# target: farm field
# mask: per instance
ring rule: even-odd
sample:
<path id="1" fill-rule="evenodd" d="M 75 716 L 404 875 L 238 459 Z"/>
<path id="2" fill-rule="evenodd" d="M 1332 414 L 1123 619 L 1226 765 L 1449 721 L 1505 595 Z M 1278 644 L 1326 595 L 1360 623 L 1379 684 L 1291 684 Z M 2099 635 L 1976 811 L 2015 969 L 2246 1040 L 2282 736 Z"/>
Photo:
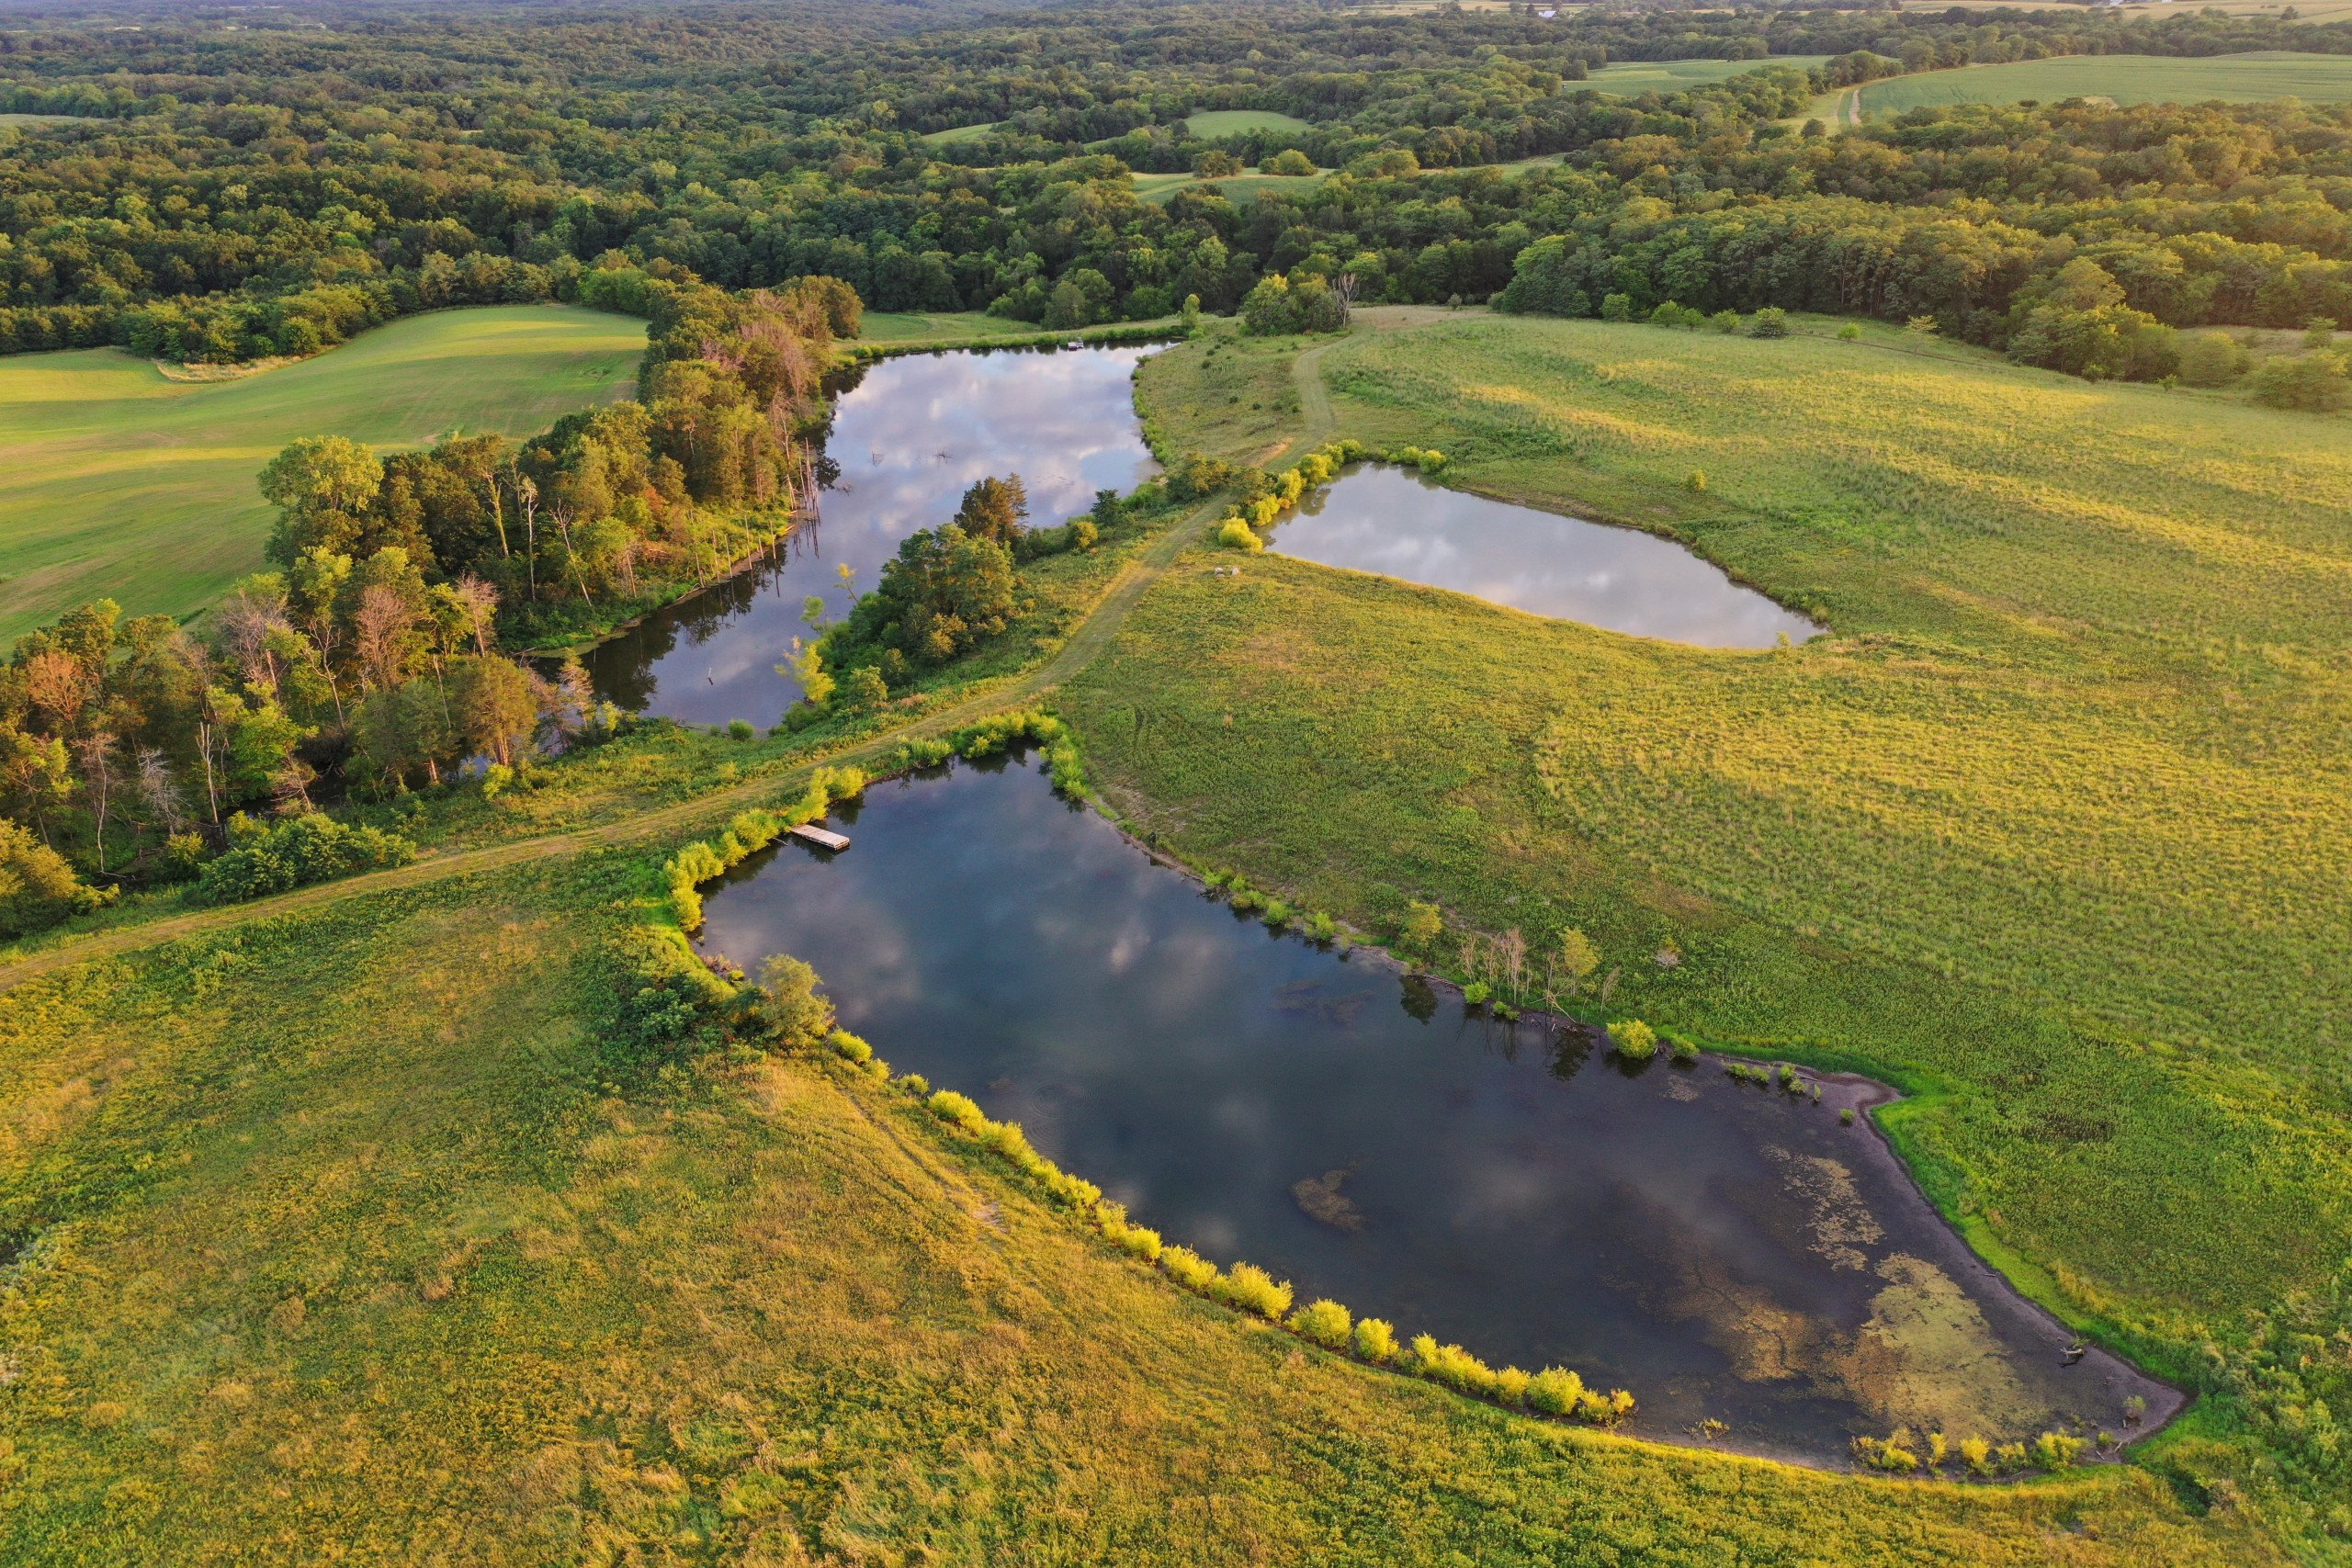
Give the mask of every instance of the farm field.
<path id="1" fill-rule="evenodd" d="M 1310 189 L 1329 177 L 1328 173 L 1302 175 L 1248 173 L 1208 178 L 1188 174 L 1136 174 L 1133 178 L 1136 193 L 1139 200 L 1155 205 L 1164 205 L 1179 191 L 1189 186 L 1211 185 L 1238 205 L 1249 203 L 1261 195 L 1295 193 Z"/>
<path id="2" fill-rule="evenodd" d="M 1591 72 L 1584 84 L 1575 85 L 1613 94 L 1631 95 L 1650 91 L 1668 92 L 1694 85 L 1713 83 L 1763 67 L 1784 65 L 1802 70 L 1827 62 L 1828 55 L 1792 55 L 1742 60 L 1696 59 L 1654 62 L 1614 62 Z"/>
<path id="3" fill-rule="evenodd" d="M 628 394 L 646 334 L 641 321 L 566 306 L 515 306 L 444 311 L 396 321 L 311 359 L 221 380 L 177 380 L 119 349 L 69 351 L 0 359 L 0 446 L 12 456 L 0 481 L 0 637 L 10 637 L 84 601 L 110 595 L 130 614 L 194 615 L 238 577 L 258 569 L 271 511 L 255 489 L 258 469 L 293 437 L 331 432 L 384 446 L 423 443 L 456 428 L 533 434 L 567 411 Z"/>
<path id="4" fill-rule="evenodd" d="M 2242 102 L 2293 97 L 2312 102 L 2352 101 L 2352 56 L 2267 52 L 2196 58 L 2118 55 L 2064 57 L 1929 72 L 1871 82 L 1853 90 L 1861 118 L 1883 118 L 1913 108 L 1974 103 L 2003 104 L 2028 98 L 2048 103 L 2076 96 L 2105 96 L 2123 105 L 2162 101 L 2194 102 L 2214 99 Z"/>
<path id="5" fill-rule="evenodd" d="M 975 141 L 982 139 L 1002 122 L 992 121 L 978 123 L 927 133 L 919 138 L 923 143 L 934 145 L 948 145 Z"/>
<path id="6" fill-rule="evenodd" d="M 1194 136 L 1207 140 L 1233 137 L 1257 132 L 1296 132 L 1311 129 L 1308 122 L 1280 112 L 1266 110 L 1211 110 L 1193 114 L 1185 120 L 1186 129 Z"/>
<path id="7" fill-rule="evenodd" d="M 1719 1041 L 1808 1051 L 1936 1088 L 1889 1118 L 1928 1190 L 2029 1290 L 2164 1368 L 2287 1289 L 2321 1282 L 2352 1243 L 2352 1173 L 2343 1102 L 2327 1086 L 2352 1018 L 2344 976 L 2352 773 L 2335 740 L 2352 708 L 2341 598 L 2352 570 L 2352 456 L 2339 422 L 1822 338 L 1760 343 L 1650 328 L 1458 315 L 1313 348 L 1236 340 L 1184 347 L 1145 367 L 1145 406 L 1178 444 L 1249 459 L 1321 428 L 1446 451 L 1451 482 L 1507 499 L 1665 530 L 1833 629 L 1798 651 L 1728 655 L 1613 636 L 1362 575 L 1256 557 L 1238 581 L 1171 573 L 1067 700 L 1116 807 L 1192 860 L 1262 877 L 1291 900 L 1392 932 L 1413 898 L 1487 933 L 1581 927 L 1623 972 L 1613 1007 Z M 2188 1430 L 2155 1445 L 2159 1465 L 2206 1440 Z"/>

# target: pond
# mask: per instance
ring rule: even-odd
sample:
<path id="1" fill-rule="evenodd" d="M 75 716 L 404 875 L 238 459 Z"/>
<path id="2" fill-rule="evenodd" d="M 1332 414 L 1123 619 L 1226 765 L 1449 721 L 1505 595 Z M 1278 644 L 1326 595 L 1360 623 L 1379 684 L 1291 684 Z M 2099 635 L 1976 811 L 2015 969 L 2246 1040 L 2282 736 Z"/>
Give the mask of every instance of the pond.
<path id="1" fill-rule="evenodd" d="M 1569 619 L 1614 631 L 1712 648 L 1766 648 L 1806 641 L 1824 628 L 1730 577 L 1679 543 L 1631 528 L 1592 523 L 1449 489 L 1411 470 L 1359 465 L 1272 528 L 1267 547 L 1274 552 L 1446 589 L 1546 616 Z"/>
<path id="2" fill-rule="evenodd" d="M 624 709 L 709 725 L 741 718 L 772 725 L 799 695 L 797 682 L 775 668 L 813 633 L 803 608 L 811 594 L 824 599 L 827 618 L 837 618 L 878 581 L 881 567 L 912 532 L 949 522 L 966 488 L 983 477 L 1017 473 L 1025 480 L 1033 525 L 1054 525 L 1087 509 L 1098 489 L 1128 490 L 1155 471 L 1133 406 L 1131 375 L 1148 346 L 1034 350 L 960 351 L 888 358 L 851 373 L 838 385 L 826 452 L 834 478 L 820 501 L 819 520 L 801 525 L 752 568 L 652 615 L 583 657 L 596 694 Z"/>
<path id="3" fill-rule="evenodd" d="M 1842 1460 L 1851 1437 L 1908 1427 L 2019 1439 L 2072 1420 L 2123 1433 L 2125 1398 L 2139 1393 L 2161 1421 L 2178 1397 L 2098 1350 L 2068 1365 L 2064 1330 L 2007 1288 L 1933 1213 L 1865 1116 L 1842 1125 L 1838 1109 L 1884 1097 L 1864 1080 L 1825 1080 L 1823 1101 L 1730 1080 L 1714 1059 L 1628 1069 L 1582 1033 L 1495 1022 L 1370 953 L 1335 953 L 1237 915 L 1182 873 L 1156 863 L 1098 815 L 1061 800 L 1029 762 L 999 761 L 877 784 L 835 817 L 854 846 L 831 855 L 788 839 L 708 890 L 704 945 L 747 965 L 782 951 L 813 963 L 849 1027 L 891 1061 L 1023 1124 L 1039 1148 L 1164 1232 L 1220 1261 L 1253 1260 L 1316 1295 L 1531 1370 L 1557 1363 L 1639 1396 L 1636 1431 L 1681 1440 L 1703 1418 L 1728 1423 L 1727 1444 L 1800 1459 Z"/>

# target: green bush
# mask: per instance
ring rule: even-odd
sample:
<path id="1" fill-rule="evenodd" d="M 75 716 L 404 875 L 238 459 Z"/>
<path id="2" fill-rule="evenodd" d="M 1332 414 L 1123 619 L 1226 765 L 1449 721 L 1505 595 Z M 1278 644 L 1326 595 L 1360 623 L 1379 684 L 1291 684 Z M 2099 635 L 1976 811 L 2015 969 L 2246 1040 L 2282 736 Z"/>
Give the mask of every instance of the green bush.
<path id="1" fill-rule="evenodd" d="M 2082 1438 L 2056 1431 L 2045 1431 L 2034 1439 L 2030 1450 L 2033 1462 L 2046 1471 L 2054 1472 L 2069 1468 L 2075 1464 L 2086 1444 Z"/>
<path id="2" fill-rule="evenodd" d="M 1534 1374 L 1526 1390 L 1525 1397 L 1528 1407 L 1540 1413 L 1563 1418 L 1574 1416 L 1577 1411 L 1585 1392 L 1581 1377 L 1573 1371 L 1554 1367 Z"/>
<path id="3" fill-rule="evenodd" d="M 1346 1349 L 1351 1342 L 1354 1326 L 1351 1312 L 1342 1303 L 1323 1298 L 1300 1310 L 1290 1318 L 1288 1327 L 1311 1342 L 1336 1351 Z"/>
<path id="4" fill-rule="evenodd" d="M 826 1043 L 837 1055 L 852 1063 L 863 1066 L 874 1060 L 874 1053 L 870 1044 L 860 1037 L 846 1031 L 836 1029 L 826 1036 Z"/>
<path id="5" fill-rule="evenodd" d="M 83 885 L 68 862 L 28 829 L 17 822 L 0 819 L 0 936 L 19 936 L 47 928 L 69 917 L 100 908 L 115 897 L 115 889 L 93 889 Z"/>
<path id="6" fill-rule="evenodd" d="M 1167 1246 L 1161 1251 L 1159 1261 L 1163 1270 L 1180 1284 L 1196 1291 L 1206 1291 L 1219 1279 L 1219 1272 L 1216 1266 L 1188 1248 L 1181 1246 Z"/>
<path id="7" fill-rule="evenodd" d="M 1357 1354 L 1366 1360 L 1377 1364 L 1387 1364 L 1396 1361 L 1400 1350 L 1392 1325 L 1382 1319 L 1367 1317 L 1357 1321 L 1354 1331 L 1354 1347 Z"/>
<path id="8" fill-rule="evenodd" d="M 1749 337 L 1758 339 L 1774 339 L 1787 337 L 1789 331 L 1786 311 L 1777 307 L 1767 307 L 1758 310 L 1749 321 L 1747 331 Z"/>
<path id="9" fill-rule="evenodd" d="M 1252 553 L 1264 549 L 1264 541 L 1239 517 L 1227 518 L 1220 526 L 1216 536 L 1216 541 L 1220 547 Z"/>
<path id="10" fill-rule="evenodd" d="M 730 721 L 725 728 L 729 739 L 738 741 L 747 741 L 753 739 L 756 733 L 754 726 L 747 720 L 739 718 Z"/>
<path id="11" fill-rule="evenodd" d="M 222 905 L 278 894 L 307 885 L 366 871 L 403 864 L 413 859 L 415 845 L 401 836 L 374 828 L 348 826 L 314 812 L 263 831 L 206 864 L 194 893 L 196 902 Z"/>
<path id="12" fill-rule="evenodd" d="M 1638 1020 L 1628 1020 L 1611 1025 L 1608 1032 L 1613 1047 L 1619 1055 L 1632 1061 L 1647 1061 L 1655 1055 L 1657 1046 L 1657 1035 L 1649 1026 Z"/>
<path id="13" fill-rule="evenodd" d="M 1279 1323 L 1290 1309 L 1294 1289 L 1287 1281 L 1276 1281 L 1261 1268 L 1246 1262 L 1236 1264 L 1209 1288 L 1211 1294 L 1235 1307 Z"/>

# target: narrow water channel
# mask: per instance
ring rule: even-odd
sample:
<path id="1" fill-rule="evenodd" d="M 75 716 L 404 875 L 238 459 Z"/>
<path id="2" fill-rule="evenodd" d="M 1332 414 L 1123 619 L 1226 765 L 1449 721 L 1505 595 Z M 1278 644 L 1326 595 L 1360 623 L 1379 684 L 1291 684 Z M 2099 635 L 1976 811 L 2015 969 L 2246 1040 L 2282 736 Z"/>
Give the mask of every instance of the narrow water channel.
<path id="1" fill-rule="evenodd" d="M 1498 1024 L 1369 955 L 1349 958 L 1237 916 L 1181 874 L 1152 862 L 1096 814 L 1058 799 L 1031 763 L 997 761 L 878 784 L 833 819 L 854 846 L 831 855 L 788 840 L 710 890 L 704 943 L 748 965 L 784 951 L 814 964 L 848 1026 L 903 1070 L 967 1092 L 1168 1235 L 1226 1262 L 1247 1258 L 1356 1310 L 1465 1345 L 1495 1364 L 1565 1365 L 1641 1399 L 1635 1430 L 1682 1441 L 1703 1418 L 1728 1423 L 1722 1441 L 1755 1451 L 1838 1461 L 1853 1436 L 1907 1427 L 2002 1441 L 2071 1424 L 2124 1433 L 2127 1396 L 2148 1399 L 2151 1423 L 2170 1414 L 2177 1396 L 2098 1351 L 2068 1364 L 2064 1332 L 1985 1269 L 1932 1211 L 1865 1119 L 1838 1118 L 1876 1086 L 1832 1081 L 1822 1101 L 1732 1081 L 1714 1061 L 1629 1069 L 1581 1034 Z"/>
<path id="2" fill-rule="evenodd" d="M 1273 528 L 1267 544 L 1272 552 L 1451 590 L 1536 614 L 1634 635 L 1713 648 L 1771 648 L 1783 638 L 1801 644 L 1823 628 L 1730 576 L 1678 543 L 1636 529 L 1597 524 L 1449 489 L 1415 472 L 1382 466 L 1357 466 Z"/>
<path id="3" fill-rule="evenodd" d="M 755 567 L 657 614 L 594 649 L 583 660 L 598 695 L 624 708 L 704 725 L 741 719 L 772 725 L 799 695 L 797 681 L 775 668 L 814 629 L 803 612 L 809 596 L 824 600 L 823 616 L 837 619 L 877 582 L 882 566 L 910 534 L 950 521 L 967 487 L 983 477 L 1019 474 L 1027 487 L 1033 525 L 1048 527 L 1086 510 L 1098 488 L 1126 491 L 1156 471 L 1133 407 L 1132 375 L 1148 346 L 940 352 L 885 359 L 847 374 L 834 389 L 834 415 L 825 451 L 835 476 L 820 501 L 819 520 L 802 525 Z"/>

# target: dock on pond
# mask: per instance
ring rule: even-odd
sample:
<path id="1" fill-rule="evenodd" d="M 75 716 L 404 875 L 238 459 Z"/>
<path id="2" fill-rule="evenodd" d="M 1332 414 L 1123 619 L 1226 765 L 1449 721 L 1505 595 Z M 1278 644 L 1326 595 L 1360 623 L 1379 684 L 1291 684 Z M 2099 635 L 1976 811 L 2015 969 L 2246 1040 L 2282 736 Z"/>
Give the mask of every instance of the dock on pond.
<path id="1" fill-rule="evenodd" d="M 850 847 L 851 840 L 847 836 L 813 825 L 804 824 L 790 829 L 791 834 L 829 851 L 839 852 Z"/>

